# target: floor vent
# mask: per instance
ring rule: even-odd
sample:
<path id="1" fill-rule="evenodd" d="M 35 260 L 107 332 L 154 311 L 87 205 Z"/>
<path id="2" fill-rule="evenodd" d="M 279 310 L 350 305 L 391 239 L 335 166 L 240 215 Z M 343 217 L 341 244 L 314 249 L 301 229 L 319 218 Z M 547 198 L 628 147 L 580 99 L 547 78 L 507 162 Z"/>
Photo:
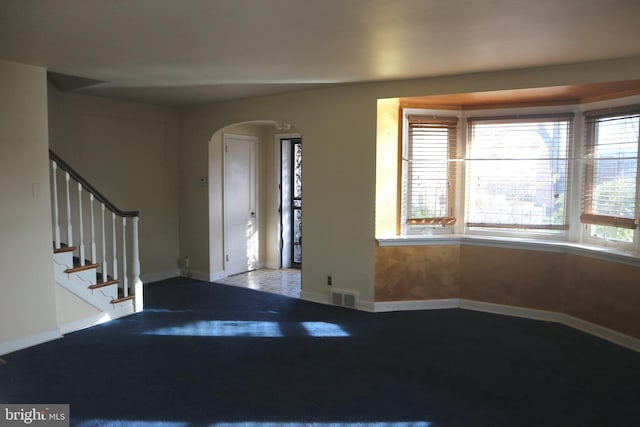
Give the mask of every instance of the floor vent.
<path id="1" fill-rule="evenodd" d="M 0 365 L 6 364 L 7 362 L 7 361 L 1 358 L 0 359 Z"/>
<path id="2" fill-rule="evenodd" d="M 332 290 L 330 295 L 331 299 L 331 304 L 351 308 L 356 308 L 357 302 L 357 293 L 353 291 L 336 290 Z"/>

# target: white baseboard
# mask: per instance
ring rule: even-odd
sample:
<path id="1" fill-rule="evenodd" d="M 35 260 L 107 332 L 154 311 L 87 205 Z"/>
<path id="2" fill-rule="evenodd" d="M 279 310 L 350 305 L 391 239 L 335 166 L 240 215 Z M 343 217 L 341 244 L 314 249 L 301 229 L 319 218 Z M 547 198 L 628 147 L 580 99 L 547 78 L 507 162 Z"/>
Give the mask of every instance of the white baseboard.
<path id="1" fill-rule="evenodd" d="M 4 355 L 16 351 L 40 344 L 57 339 L 62 338 L 61 330 L 58 329 L 53 330 L 31 335 L 13 340 L 0 343 L 0 355 Z"/>
<path id="2" fill-rule="evenodd" d="M 453 299 L 445 299 L 423 300 L 403 301 L 381 302 L 373 303 L 373 310 L 371 311 L 378 312 L 400 311 L 423 310 L 459 308 L 460 304 L 460 299 Z"/>
<path id="3" fill-rule="evenodd" d="M 356 309 L 363 311 L 370 312 L 374 312 L 375 310 L 375 303 L 370 301 L 362 300 L 358 300 L 356 305 Z"/>
<path id="4" fill-rule="evenodd" d="M 567 315 L 563 315 L 563 319 L 562 323 L 567 326 L 598 337 L 611 342 L 635 351 L 640 353 L 640 339 L 635 338 L 607 328 L 602 326 L 591 323 L 584 320 Z"/>
<path id="5" fill-rule="evenodd" d="M 476 301 L 460 299 L 460 308 L 526 318 L 530 319 L 554 322 L 573 328 L 598 337 L 630 349 L 635 351 L 640 352 L 640 339 L 635 338 L 596 324 L 562 313 L 519 307 L 496 304 Z"/>
<path id="6" fill-rule="evenodd" d="M 562 313 L 485 302 L 463 299 L 441 299 L 439 300 L 397 301 L 389 302 L 377 302 L 372 304 L 375 312 L 395 311 L 425 310 L 451 308 L 457 308 L 525 318 L 529 319 L 559 323 L 595 336 L 640 353 L 640 339 L 626 335 L 602 326 Z"/>
<path id="7" fill-rule="evenodd" d="M 146 273 L 142 273 L 140 276 L 140 280 L 144 283 L 149 283 L 168 279 L 180 276 L 180 271 L 178 268 L 163 271 Z"/>
<path id="8" fill-rule="evenodd" d="M 117 308 L 110 312 L 103 312 L 86 318 L 64 323 L 59 325 L 61 333 L 65 335 L 69 333 L 74 332 L 94 326 L 122 317 L 136 313 L 132 305 L 122 305 L 122 308 Z"/>
<path id="9" fill-rule="evenodd" d="M 464 309 L 484 312 L 489 313 L 499 314 L 536 320 L 556 322 L 559 323 L 563 323 L 565 315 L 561 313 L 554 312 L 536 309 L 498 304 L 464 299 L 460 299 L 459 307 Z"/>

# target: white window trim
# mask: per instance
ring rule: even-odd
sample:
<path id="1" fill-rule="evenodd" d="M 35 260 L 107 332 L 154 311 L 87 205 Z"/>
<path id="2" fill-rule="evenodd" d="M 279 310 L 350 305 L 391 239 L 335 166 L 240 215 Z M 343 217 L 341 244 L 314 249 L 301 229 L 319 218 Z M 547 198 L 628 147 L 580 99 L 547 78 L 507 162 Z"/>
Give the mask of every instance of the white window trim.
<path id="1" fill-rule="evenodd" d="M 459 190 L 458 185 L 464 185 L 464 166 L 456 169 L 456 189 L 454 202 L 456 223 L 452 226 L 413 226 L 406 224 L 406 218 L 407 216 L 406 207 L 403 202 L 401 208 L 401 222 L 400 227 L 402 235 L 411 236 L 442 235 L 447 235 L 461 231 L 462 221 L 464 210 L 457 202 L 464 201 L 464 191 Z M 459 143 L 465 140 L 461 139 L 460 132 L 466 132 L 466 124 L 463 122 L 461 111 L 411 108 L 403 108 L 402 111 L 402 157 L 408 157 L 407 146 L 403 141 L 408 141 L 409 135 L 409 128 L 408 119 L 409 115 L 439 116 L 454 117 L 458 118 L 458 123 L 456 132 L 458 137 L 457 158 L 463 158 L 464 151 L 462 150 Z M 413 227 L 424 227 L 425 234 L 416 234 L 408 233 L 407 230 Z M 402 192 L 406 191 L 403 187 Z M 462 198 L 459 197 L 462 192 Z"/>
<path id="2" fill-rule="evenodd" d="M 406 117 L 410 114 L 458 117 L 458 157 L 464 160 L 457 170 L 455 202 L 457 222 L 453 227 L 428 234 L 383 237 L 376 239 L 381 246 L 388 246 L 426 244 L 477 244 L 482 241 L 489 246 L 504 245 L 508 247 L 547 250 L 551 244 L 555 252 L 569 252 L 640 265 L 640 229 L 635 230 L 633 244 L 620 244 L 602 239 L 590 237 L 585 229 L 589 225 L 580 223 L 584 167 L 581 160 L 584 144 L 584 121 L 582 115 L 583 111 L 617 107 L 640 103 L 640 96 L 630 96 L 611 100 L 572 105 L 473 110 L 447 110 L 404 108 L 402 116 L 402 133 L 403 141 L 407 139 L 408 129 Z M 554 114 L 557 113 L 574 113 L 573 143 L 569 153 L 572 164 L 568 213 L 569 229 L 564 231 L 542 232 L 503 230 L 490 229 L 484 230 L 466 227 L 465 199 L 466 195 L 466 166 L 465 162 L 467 141 L 467 118 L 528 115 L 533 114 Z M 406 228 L 403 224 L 401 228 L 403 233 Z"/>

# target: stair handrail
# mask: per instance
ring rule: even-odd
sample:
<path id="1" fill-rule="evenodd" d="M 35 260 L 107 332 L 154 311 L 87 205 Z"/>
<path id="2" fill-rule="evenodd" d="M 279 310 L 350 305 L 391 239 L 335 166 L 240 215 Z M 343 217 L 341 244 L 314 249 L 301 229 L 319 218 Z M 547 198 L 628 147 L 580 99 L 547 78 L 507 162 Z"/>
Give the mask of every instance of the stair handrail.
<path id="1" fill-rule="evenodd" d="M 58 155 L 53 150 L 49 149 L 49 156 L 52 173 L 52 208 L 54 231 L 54 250 L 61 250 L 61 240 L 57 183 L 57 171 L 58 167 L 65 175 L 65 189 L 67 229 L 67 247 L 74 247 L 72 216 L 70 192 L 70 178 L 78 184 L 77 209 L 78 229 L 78 257 L 81 268 L 85 266 L 87 259 L 92 264 L 97 266 L 97 243 L 101 243 L 101 251 L 102 259 L 100 265 L 103 282 L 109 280 L 109 277 L 118 281 L 124 299 L 134 296 L 136 312 L 142 310 L 142 283 L 140 279 L 139 243 L 138 233 L 139 211 L 124 211 L 118 208 Z M 89 222 L 90 255 L 86 254 L 83 221 L 83 190 L 89 194 L 88 210 L 87 214 Z M 112 258 L 108 259 L 106 247 L 107 232 L 105 218 L 105 209 L 110 210 L 112 218 L 110 230 L 112 242 L 111 251 Z M 96 233 L 95 226 L 94 199 L 101 203 L 99 222 L 100 230 Z M 120 249 L 118 249 L 116 222 L 117 217 L 121 219 Z M 129 235 L 131 254 L 131 259 L 127 259 L 127 235 Z M 129 218 L 131 232 L 127 231 L 127 218 Z M 118 264 L 122 268 L 119 273 Z"/>
<path id="2" fill-rule="evenodd" d="M 111 202 L 66 162 L 52 150 L 49 148 L 49 159 L 55 161 L 59 167 L 70 175 L 73 179 L 84 187 L 89 193 L 93 194 L 96 199 L 105 204 L 106 207 L 121 217 L 139 217 L 139 211 L 122 211 Z"/>

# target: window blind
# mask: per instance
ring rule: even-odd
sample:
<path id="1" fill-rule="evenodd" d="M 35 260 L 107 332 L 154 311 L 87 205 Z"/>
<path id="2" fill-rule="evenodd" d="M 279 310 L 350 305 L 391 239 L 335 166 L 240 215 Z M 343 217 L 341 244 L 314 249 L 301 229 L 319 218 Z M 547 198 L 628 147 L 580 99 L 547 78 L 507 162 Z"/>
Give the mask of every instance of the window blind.
<path id="1" fill-rule="evenodd" d="M 457 141 L 456 130 L 458 119 L 454 117 L 444 117 L 408 115 L 408 135 L 407 146 L 403 158 L 406 184 L 404 193 L 406 210 L 406 223 L 410 225 L 451 225 L 455 223 L 454 209 L 456 165 L 454 161 L 457 151 Z"/>
<path id="2" fill-rule="evenodd" d="M 570 178 L 569 150 L 571 146 L 573 114 L 564 115 L 480 118 L 468 118 L 467 173 L 466 211 L 468 227 L 484 227 L 516 229 L 564 230 L 568 228 L 567 211 L 568 195 L 567 188 Z"/>
<path id="3" fill-rule="evenodd" d="M 586 126 L 584 155 L 585 161 L 583 208 L 581 222 L 592 225 L 628 229 L 634 229 L 638 227 L 637 197 L 637 174 L 640 131 L 640 105 L 628 108 L 604 111 L 592 111 L 584 113 Z"/>

